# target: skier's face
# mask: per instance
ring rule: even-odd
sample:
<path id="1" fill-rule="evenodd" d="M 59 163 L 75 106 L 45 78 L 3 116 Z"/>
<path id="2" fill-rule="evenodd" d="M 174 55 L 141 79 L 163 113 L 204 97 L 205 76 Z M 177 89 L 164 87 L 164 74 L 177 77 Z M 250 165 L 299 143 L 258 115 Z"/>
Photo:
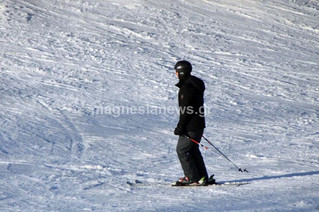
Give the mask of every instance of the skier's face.
<path id="1" fill-rule="evenodd" d="M 175 71 L 175 74 L 178 79 L 179 79 L 179 75 L 177 71 Z"/>

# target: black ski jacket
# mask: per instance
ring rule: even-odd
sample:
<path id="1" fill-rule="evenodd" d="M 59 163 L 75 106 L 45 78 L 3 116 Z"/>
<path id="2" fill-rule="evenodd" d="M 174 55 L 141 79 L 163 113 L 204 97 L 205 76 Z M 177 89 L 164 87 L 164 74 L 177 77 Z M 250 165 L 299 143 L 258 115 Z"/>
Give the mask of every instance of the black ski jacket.
<path id="1" fill-rule="evenodd" d="M 181 89 L 179 89 L 178 98 L 179 110 L 180 114 L 179 121 L 177 127 L 186 132 L 193 131 L 201 130 L 205 128 L 204 107 L 204 94 L 205 86 L 204 82 L 200 79 L 194 76 L 190 75 L 190 76 L 183 80 L 181 80 L 175 85 Z"/>

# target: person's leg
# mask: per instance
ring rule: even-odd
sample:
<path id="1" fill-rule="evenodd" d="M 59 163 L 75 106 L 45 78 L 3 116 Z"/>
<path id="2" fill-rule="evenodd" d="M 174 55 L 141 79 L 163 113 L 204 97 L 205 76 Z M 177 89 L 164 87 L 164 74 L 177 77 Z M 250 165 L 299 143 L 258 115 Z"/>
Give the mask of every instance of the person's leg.
<path id="1" fill-rule="evenodd" d="M 192 154 L 192 152 L 194 148 L 198 148 L 197 145 L 188 138 L 181 136 L 180 136 L 178 141 L 176 149 L 178 157 L 180 161 L 185 176 L 189 178 L 190 181 L 198 181 L 200 178 L 194 158 Z"/>
<path id="2" fill-rule="evenodd" d="M 206 181 L 208 179 L 208 175 L 204 161 L 204 160 L 201 153 L 199 149 L 199 145 L 196 145 L 191 151 L 191 155 L 193 156 L 194 162 L 196 166 L 197 171 L 199 175 L 199 179 L 198 180 L 202 178 L 203 177 L 205 177 Z M 201 131 L 193 132 L 188 132 L 189 137 L 197 141 L 198 142 L 200 142 L 202 137 L 203 131 L 204 130 L 199 130 Z"/>

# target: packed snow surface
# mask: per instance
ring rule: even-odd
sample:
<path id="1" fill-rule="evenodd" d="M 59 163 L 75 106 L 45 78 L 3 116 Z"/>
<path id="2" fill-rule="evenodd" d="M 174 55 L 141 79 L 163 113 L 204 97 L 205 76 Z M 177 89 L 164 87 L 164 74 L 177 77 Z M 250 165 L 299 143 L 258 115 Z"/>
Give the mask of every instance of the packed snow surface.
<path id="1" fill-rule="evenodd" d="M 319 209 L 319 1 L 315 0 L 161 0 L 0 0 L 0 211 L 237 211 L 314 211 Z M 175 150 L 177 138 L 173 133 L 178 118 L 176 77 L 173 68 L 176 62 L 182 59 L 189 60 L 193 65 L 193 74 L 203 79 L 206 84 L 205 100 L 207 125 L 205 136 L 239 167 L 248 169 L 249 173 L 239 173 L 232 164 L 218 154 L 204 139 L 201 143 L 209 148 L 202 151 L 208 171 L 220 182 L 248 182 L 249 184 L 237 187 L 230 186 L 191 188 L 175 188 L 168 185 L 183 175 Z"/>

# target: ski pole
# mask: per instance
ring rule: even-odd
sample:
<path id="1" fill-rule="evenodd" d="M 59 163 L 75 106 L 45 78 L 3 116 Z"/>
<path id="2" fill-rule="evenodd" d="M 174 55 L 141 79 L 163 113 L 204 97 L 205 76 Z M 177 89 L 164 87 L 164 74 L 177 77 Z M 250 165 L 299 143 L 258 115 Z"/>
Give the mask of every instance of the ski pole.
<path id="1" fill-rule="evenodd" d="M 207 150 L 208 148 L 209 147 L 205 146 L 197 141 L 185 135 L 182 136 L 191 140 L 191 141 L 199 145 Z"/>
<path id="2" fill-rule="evenodd" d="M 238 171 L 243 172 L 248 172 L 248 170 L 244 169 L 243 169 L 239 167 L 232 161 L 223 153 L 213 144 L 204 136 L 202 134 L 202 136 L 210 145 L 214 147 L 217 152 L 227 160 L 233 164 L 238 170 Z"/>

